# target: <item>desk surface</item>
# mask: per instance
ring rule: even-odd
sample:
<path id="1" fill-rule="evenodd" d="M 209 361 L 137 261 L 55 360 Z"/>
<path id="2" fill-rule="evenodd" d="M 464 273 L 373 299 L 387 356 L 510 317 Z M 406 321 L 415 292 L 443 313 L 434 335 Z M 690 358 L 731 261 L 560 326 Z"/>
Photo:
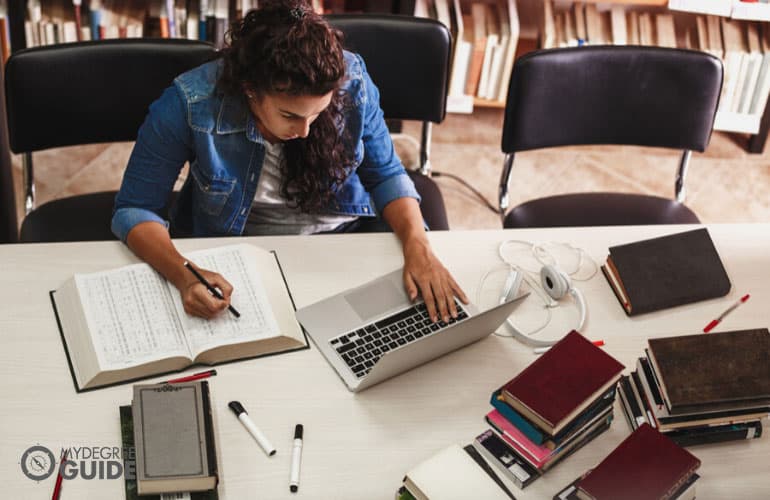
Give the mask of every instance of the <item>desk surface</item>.
<path id="1" fill-rule="evenodd" d="M 451 443 L 467 444 L 484 429 L 489 394 L 536 358 L 531 349 L 509 338 L 492 336 L 356 395 L 350 394 L 314 346 L 309 350 L 222 366 L 211 382 L 221 467 L 220 499 L 332 498 L 392 499 L 406 470 Z M 131 253 L 118 242 L 0 246 L 4 282 L 0 290 L 0 362 L 2 377 L 0 388 L 0 474 L 4 499 L 50 499 L 54 477 L 36 483 L 23 475 L 19 463 L 23 451 L 38 443 L 51 449 L 57 457 L 61 447 L 120 447 L 118 406 L 131 401 L 130 384 L 78 395 L 74 391 L 47 294 L 76 272 L 89 272 L 117 267 L 136 261 Z M 624 314 L 601 273 L 578 285 L 586 297 L 589 312 L 585 335 L 606 340 L 606 350 L 631 369 L 650 337 L 695 333 L 741 295 L 751 293 L 752 299 L 725 320 L 718 330 L 768 326 L 770 295 L 770 224 L 710 225 L 710 231 L 734 286 L 729 296 L 630 319 Z M 277 251 L 298 308 L 399 267 L 400 247 L 393 234 L 251 238 L 237 239 Z M 605 260 L 608 246 L 688 229 L 682 226 L 501 231 L 439 232 L 429 234 L 435 251 L 474 300 L 483 274 L 500 263 L 496 249 L 504 239 L 568 242 L 583 249 L 599 263 Z M 689 448 L 702 462 L 697 490 L 699 499 L 762 498 L 770 492 L 770 436 L 755 440 Z M 588 468 L 594 466 L 631 431 L 617 402 L 612 428 L 522 491 L 513 490 L 518 499 L 548 498 Z M 76 479 L 64 483 L 62 499 L 123 499 L 123 479 Z M 225 405 L 231 400 L 240 400 L 279 451 L 268 459 Z M 300 492 L 291 496 L 287 488 L 294 423 L 306 425 Z M 575 307 L 559 307 L 546 331 L 566 331 L 575 320 Z M 234 239 L 178 240 L 182 251 L 234 243 Z"/>

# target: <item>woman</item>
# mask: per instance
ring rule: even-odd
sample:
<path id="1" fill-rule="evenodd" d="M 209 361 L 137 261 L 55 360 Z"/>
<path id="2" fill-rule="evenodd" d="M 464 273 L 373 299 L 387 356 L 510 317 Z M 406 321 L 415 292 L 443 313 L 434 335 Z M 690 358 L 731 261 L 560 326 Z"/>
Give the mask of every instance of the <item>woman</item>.
<path id="1" fill-rule="evenodd" d="M 419 207 L 419 196 L 394 150 L 379 105 L 379 93 L 368 75 L 361 57 L 342 50 L 341 35 L 303 3 L 292 0 L 265 2 L 232 25 L 229 44 L 222 57 L 183 74 L 152 105 L 139 133 L 117 198 L 111 229 L 139 257 L 147 262 L 179 289 L 187 313 L 209 319 L 227 308 L 233 287 L 219 274 L 200 269 L 205 278 L 223 292 L 224 300 L 217 299 L 182 265 L 185 260 L 172 243 L 165 220 L 159 215 L 185 162 L 190 162 L 190 172 L 171 215 L 171 231 L 194 236 L 281 234 L 353 231 L 362 221 L 379 215 L 397 235 L 403 246 L 405 289 L 413 301 L 420 292 L 434 321 L 456 316 L 454 295 L 467 304 L 465 294 L 430 249 Z"/>

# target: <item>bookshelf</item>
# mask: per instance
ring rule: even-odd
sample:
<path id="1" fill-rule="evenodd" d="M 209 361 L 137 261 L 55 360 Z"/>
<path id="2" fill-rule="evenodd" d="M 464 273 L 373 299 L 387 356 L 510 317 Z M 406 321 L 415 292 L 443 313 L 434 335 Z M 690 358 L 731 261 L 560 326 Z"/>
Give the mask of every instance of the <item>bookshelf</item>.
<path id="1" fill-rule="evenodd" d="M 479 82 L 471 86 L 456 82 L 450 84 L 448 111 L 470 113 L 476 108 L 503 108 L 511 52 L 514 59 L 529 51 L 549 46 L 548 24 L 545 20 L 545 4 L 550 5 L 551 15 L 571 9 L 574 3 L 569 0 L 323 0 L 323 9 L 334 12 L 387 12 L 435 17 L 449 25 L 454 37 L 458 41 L 458 21 L 456 11 L 460 11 L 464 29 L 462 42 L 466 64 L 475 57 L 482 69 L 476 71 Z M 615 7 L 628 11 L 649 12 L 653 16 L 670 12 L 678 24 L 680 19 L 702 15 L 719 15 L 718 19 L 745 25 L 770 20 L 770 4 L 732 0 L 588 0 L 578 4 L 595 6 L 600 12 Z M 753 113 L 740 112 L 740 106 L 730 109 L 720 109 L 714 129 L 751 135 L 748 151 L 762 152 L 767 137 L 770 118 L 765 119 L 766 111 L 753 108 Z M 7 0 L 7 21 L 11 52 L 27 47 L 28 26 L 25 34 L 25 21 L 31 2 L 42 2 L 43 6 L 59 2 L 71 10 L 72 0 Z M 495 47 L 473 55 L 476 40 L 467 34 L 474 31 L 474 4 L 484 5 L 487 16 L 497 23 Z M 83 4 L 83 24 L 87 26 L 89 6 L 93 3 L 119 5 L 185 5 L 185 0 L 86 0 Z M 232 18 L 253 0 L 186 0 L 186 5 L 212 5 L 225 5 L 224 18 Z M 730 64 L 736 57 L 726 57 L 724 47 L 720 56 L 725 62 L 727 87 L 729 83 L 728 73 L 741 72 L 740 63 L 736 69 Z M 765 88 L 758 82 L 753 82 L 746 87 L 757 91 Z M 153 35 L 147 32 L 148 23 L 144 23 L 144 36 Z M 488 20 L 480 22 L 486 26 L 492 26 Z M 458 56 L 455 52 L 453 66 L 457 63 Z M 502 26 L 504 17 L 508 24 L 507 28 Z M 763 23 L 761 31 L 770 31 Z M 755 72 L 751 76 L 759 79 L 759 74 Z M 483 82 L 485 91 L 478 90 Z M 770 84 L 770 66 L 767 78 Z M 770 48 L 770 36 L 766 44 Z"/>
<path id="2" fill-rule="evenodd" d="M 770 25 L 760 24 L 761 20 L 770 19 L 770 4 L 723 0 L 679 0 L 589 0 L 578 2 L 567 0 L 518 0 L 515 4 L 519 35 L 515 52 L 515 58 L 535 49 L 574 46 L 585 44 L 632 44 L 665 46 L 707 51 L 722 59 L 725 67 L 725 83 L 714 128 L 723 131 L 749 135 L 748 151 L 760 154 L 763 150 L 770 126 L 767 96 L 770 92 Z M 449 112 L 469 113 L 478 108 L 504 108 L 505 95 L 499 93 L 496 99 L 484 99 L 481 94 L 471 93 L 467 87 L 460 97 L 450 83 Z M 460 9 L 464 16 L 472 11 L 469 7 L 480 3 L 487 5 L 497 0 L 450 0 L 449 5 Z M 447 23 L 457 40 L 458 27 L 453 16 Z M 416 15 L 421 1 L 436 6 L 447 0 L 417 0 Z M 474 30 L 481 24 L 475 23 L 469 27 L 466 19 L 464 31 Z M 701 10 L 716 12 L 716 6 L 723 15 L 701 14 Z M 478 37 L 464 35 L 475 44 Z M 452 74 L 464 73 L 453 67 Z M 498 88 L 507 87 L 507 79 Z M 688 10 L 688 5 L 694 6 L 695 12 Z M 453 65 L 461 60 L 454 56 Z M 433 11 L 423 8 L 430 16 Z M 567 33 L 570 25 L 573 33 Z"/>

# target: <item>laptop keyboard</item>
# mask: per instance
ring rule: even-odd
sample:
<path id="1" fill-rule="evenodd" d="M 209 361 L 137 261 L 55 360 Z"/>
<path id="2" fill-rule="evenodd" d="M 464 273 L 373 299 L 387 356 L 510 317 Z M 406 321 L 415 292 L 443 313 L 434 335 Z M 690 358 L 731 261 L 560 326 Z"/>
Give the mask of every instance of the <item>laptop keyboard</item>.
<path id="1" fill-rule="evenodd" d="M 423 337 L 431 335 L 457 322 L 468 318 L 467 313 L 457 301 L 455 301 L 458 314 L 457 318 L 450 318 L 448 323 L 441 321 L 434 323 L 429 318 L 425 304 L 421 303 L 390 316 L 329 340 L 332 347 L 358 378 L 365 376 L 386 352 L 405 346 Z"/>

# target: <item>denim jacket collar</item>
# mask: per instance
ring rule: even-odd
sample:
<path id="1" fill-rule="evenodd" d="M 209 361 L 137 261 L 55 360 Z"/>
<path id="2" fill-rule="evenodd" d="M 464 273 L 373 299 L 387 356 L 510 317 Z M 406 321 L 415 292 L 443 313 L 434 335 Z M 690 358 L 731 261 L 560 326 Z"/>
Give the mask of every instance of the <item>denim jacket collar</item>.
<path id="1" fill-rule="evenodd" d="M 248 140 L 259 144 L 263 144 L 264 140 L 247 105 L 243 105 L 243 97 L 226 94 L 223 97 L 217 118 L 216 131 L 217 134 L 225 134 L 245 132 Z"/>

